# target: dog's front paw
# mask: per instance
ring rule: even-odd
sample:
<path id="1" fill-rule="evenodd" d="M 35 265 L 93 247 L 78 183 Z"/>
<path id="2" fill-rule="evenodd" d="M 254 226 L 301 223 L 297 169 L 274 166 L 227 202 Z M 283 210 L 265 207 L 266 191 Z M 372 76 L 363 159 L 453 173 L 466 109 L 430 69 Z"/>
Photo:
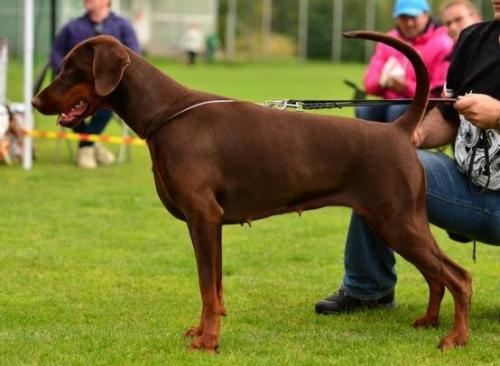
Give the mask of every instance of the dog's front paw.
<path id="1" fill-rule="evenodd" d="M 467 334 L 463 334 L 459 332 L 455 331 L 449 334 L 449 335 L 442 339 L 438 346 L 442 351 L 458 347 L 462 347 L 466 345 L 468 339 Z"/>
<path id="2" fill-rule="evenodd" d="M 216 352 L 218 349 L 218 336 L 214 335 L 210 335 L 204 334 L 198 338 L 194 340 L 191 344 L 191 349 L 194 350 L 200 350 L 208 352 Z"/>
<path id="3" fill-rule="evenodd" d="M 201 324 L 197 326 L 195 326 L 188 328 L 188 329 L 184 334 L 185 337 L 197 337 L 201 336 L 202 332 Z"/>
<path id="4" fill-rule="evenodd" d="M 416 328 L 427 328 L 431 327 L 435 328 L 439 327 L 439 318 L 436 316 L 430 316 L 426 315 L 422 317 L 417 319 L 413 322 L 413 326 Z"/>

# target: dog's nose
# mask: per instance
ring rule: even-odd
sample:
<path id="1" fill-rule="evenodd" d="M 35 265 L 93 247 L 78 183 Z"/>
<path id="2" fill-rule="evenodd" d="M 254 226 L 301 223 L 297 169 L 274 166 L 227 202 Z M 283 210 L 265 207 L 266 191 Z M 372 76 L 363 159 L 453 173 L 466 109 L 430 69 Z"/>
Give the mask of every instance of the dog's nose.
<path id="1" fill-rule="evenodd" d="M 39 97 L 38 96 L 34 96 L 36 97 L 33 97 L 31 103 L 34 108 L 38 110 L 41 108 L 42 103 Z"/>

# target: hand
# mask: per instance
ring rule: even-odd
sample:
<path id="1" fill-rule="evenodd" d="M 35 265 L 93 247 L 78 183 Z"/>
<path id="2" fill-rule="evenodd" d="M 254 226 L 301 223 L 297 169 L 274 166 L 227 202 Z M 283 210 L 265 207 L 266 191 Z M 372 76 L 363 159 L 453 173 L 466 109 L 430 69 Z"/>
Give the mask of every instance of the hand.
<path id="1" fill-rule="evenodd" d="M 469 121 L 480 129 L 493 129 L 498 128 L 498 121 L 500 117 L 500 101 L 484 94 L 479 94 L 471 93 L 464 96 L 458 96 L 458 100 L 453 107 Z"/>
<path id="2" fill-rule="evenodd" d="M 387 88 L 399 94 L 403 93 L 406 87 L 406 84 L 404 78 L 391 76 L 393 77 L 388 77 L 387 84 Z"/>

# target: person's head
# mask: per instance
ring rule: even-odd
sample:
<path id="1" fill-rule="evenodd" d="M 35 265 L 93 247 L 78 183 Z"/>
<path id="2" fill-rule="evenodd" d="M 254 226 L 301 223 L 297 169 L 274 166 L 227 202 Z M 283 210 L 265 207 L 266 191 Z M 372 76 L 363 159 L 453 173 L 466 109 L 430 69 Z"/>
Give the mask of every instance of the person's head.
<path id="1" fill-rule="evenodd" d="M 413 39 L 425 30 L 430 18 L 430 13 L 429 15 L 430 8 L 428 2 L 425 0 L 397 0 L 393 10 L 393 16 L 395 19 L 396 25 L 403 36 L 408 39 Z"/>
<path id="2" fill-rule="evenodd" d="M 498 21 L 500 21 L 500 0 L 491 0 L 493 7 L 494 15 L 494 19 Z"/>
<path id="3" fill-rule="evenodd" d="M 482 20 L 479 12 L 475 5 L 468 0 L 449 0 L 441 5 L 440 10 L 441 19 L 448 31 L 449 35 L 455 43 L 458 39 L 460 32 L 467 27 Z"/>
<path id="4" fill-rule="evenodd" d="M 107 10 L 111 7 L 111 1 L 113 0 L 83 0 L 84 6 L 88 13 L 89 12 L 97 12 Z"/>

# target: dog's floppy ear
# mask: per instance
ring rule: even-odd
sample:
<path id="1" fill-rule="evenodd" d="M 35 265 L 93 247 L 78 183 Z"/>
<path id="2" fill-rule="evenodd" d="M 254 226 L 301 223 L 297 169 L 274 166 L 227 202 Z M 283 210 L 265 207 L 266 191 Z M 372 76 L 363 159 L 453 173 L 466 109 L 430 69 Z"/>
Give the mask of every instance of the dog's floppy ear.
<path id="1" fill-rule="evenodd" d="M 107 96 L 117 87 L 122 78 L 125 68 L 131 63 L 130 58 L 123 46 L 115 42 L 99 42 L 94 47 L 93 69 L 94 85 L 96 91 L 99 96 Z"/>

